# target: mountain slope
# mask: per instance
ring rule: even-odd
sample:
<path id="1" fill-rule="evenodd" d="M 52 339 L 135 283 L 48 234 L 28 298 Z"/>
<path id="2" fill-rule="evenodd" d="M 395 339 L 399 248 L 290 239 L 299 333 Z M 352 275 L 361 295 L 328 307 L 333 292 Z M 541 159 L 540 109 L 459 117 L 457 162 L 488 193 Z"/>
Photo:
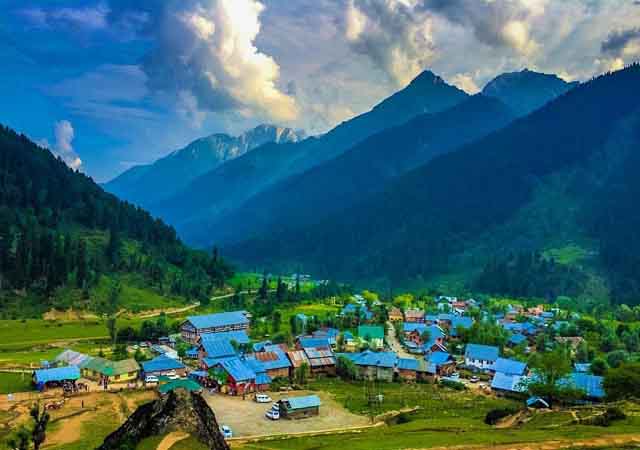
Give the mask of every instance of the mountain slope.
<path id="1" fill-rule="evenodd" d="M 103 275 L 138 275 L 147 287 L 186 297 L 207 298 L 212 285 L 223 283 L 230 272 L 222 260 L 186 248 L 177 237 L 174 229 L 155 219 L 148 213 L 105 192 L 89 178 L 68 168 L 64 162 L 12 130 L 0 126 L 0 313 L 6 310 L 8 300 L 18 291 L 18 312 L 24 315 L 29 307 L 44 308 L 56 306 L 56 291 L 61 288 L 83 290 L 83 301 L 90 302 L 89 289 L 98 284 Z M 83 304 L 64 305 L 78 310 Z M 29 304 L 31 299 L 38 304 Z"/>
<path id="2" fill-rule="evenodd" d="M 445 111 L 435 114 L 421 115 L 402 125 L 385 130 L 366 139 L 338 157 L 298 175 L 293 176 L 269 188 L 252 198 L 236 212 L 214 223 L 197 222 L 181 229 L 196 242 L 209 244 L 244 240 L 248 236 L 310 224 L 351 205 L 382 189 L 388 181 L 428 161 L 438 155 L 452 150 L 500 128 L 513 120 L 514 116 L 508 108 L 498 100 L 480 95 L 476 95 Z"/>
<path id="3" fill-rule="evenodd" d="M 364 199 L 368 196 L 383 189 L 390 179 L 399 176 L 439 155 L 480 138 L 510 123 L 515 117 L 529 112 L 525 107 L 540 106 L 570 90 L 574 86 L 554 76 L 526 71 L 517 74 L 500 75 L 487 86 L 495 86 L 487 90 L 493 93 L 491 97 L 480 95 L 472 97 L 447 110 L 438 113 L 421 115 L 402 125 L 385 130 L 366 139 L 336 158 L 300 174 L 289 178 L 257 194 L 232 214 L 214 222 L 198 221 L 181 227 L 180 231 L 195 242 L 206 244 L 235 242 L 251 236 L 313 223 L 332 213 Z M 507 107 L 497 96 L 504 97 L 511 107 Z"/>
<path id="4" fill-rule="evenodd" d="M 230 160 L 238 157 L 266 143 L 297 142 L 302 139 L 303 135 L 289 128 L 282 128 L 270 125 L 261 125 L 239 136 L 235 137 L 224 134 L 214 134 L 197 140 L 163 158 L 158 160 L 152 164 L 133 167 L 104 185 L 105 189 L 120 197 L 141 205 L 148 206 L 168 197 L 188 185 L 190 181 Z"/>
<path id="5" fill-rule="evenodd" d="M 526 115 L 538 109 L 552 99 L 560 96 L 577 86 L 578 82 L 567 83 L 556 75 L 539 73 L 525 69 L 520 72 L 507 73 L 500 75 L 489 82 L 482 91 L 484 95 L 500 99 L 518 115 Z"/>
<path id="6" fill-rule="evenodd" d="M 304 264 L 305 269 L 350 279 L 385 277 L 397 280 L 431 276 L 451 270 L 455 260 L 477 245 L 479 239 L 508 224 L 530 207 L 539 188 L 554 178 L 578 171 L 581 188 L 572 185 L 566 188 L 572 203 L 563 205 L 565 211 L 577 210 L 575 216 L 586 233 L 606 248 L 616 248 L 609 241 L 621 242 L 610 231 L 621 231 L 628 238 L 625 262 L 637 260 L 638 232 L 627 224 L 640 220 L 640 210 L 629 207 L 638 183 L 630 174 L 639 169 L 637 120 L 640 113 L 640 97 L 627 94 L 640 83 L 640 66 L 634 65 L 622 71 L 603 76 L 579 86 L 530 115 L 487 137 L 440 157 L 400 178 L 385 191 L 342 213 L 337 214 L 315 226 L 250 240 L 231 249 L 235 256 L 253 264 Z M 620 267 L 601 259 L 610 278 L 621 271 Z M 517 241 L 517 236 L 508 236 L 500 250 L 508 253 L 510 244 Z M 612 211 L 625 211 L 625 218 L 611 217 Z M 620 134 L 619 129 L 629 127 L 628 121 L 632 121 L 631 132 Z M 624 136 L 624 145 L 614 142 Z M 527 224 L 526 231 L 537 225 Z M 626 181 L 630 186 L 617 186 Z M 620 191 L 612 198 L 607 196 Z"/>
<path id="7" fill-rule="evenodd" d="M 466 93 L 446 83 L 431 72 L 425 71 L 402 90 L 380 103 L 370 111 L 341 124 L 321 137 L 308 139 L 299 143 L 279 147 L 267 144 L 197 178 L 181 192 L 154 207 L 153 211 L 180 229 L 183 224 L 197 220 L 210 220 L 228 212 L 268 186 L 333 158 L 369 136 L 387 128 L 401 124 L 420 114 L 440 112 L 457 104 L 468 97 Z"/>

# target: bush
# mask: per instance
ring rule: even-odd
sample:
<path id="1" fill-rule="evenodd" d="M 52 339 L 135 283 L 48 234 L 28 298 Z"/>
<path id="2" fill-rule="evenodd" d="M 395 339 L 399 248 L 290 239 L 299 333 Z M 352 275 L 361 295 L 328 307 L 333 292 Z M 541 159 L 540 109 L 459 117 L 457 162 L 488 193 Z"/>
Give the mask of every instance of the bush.
<path id="1" fill-rule="evenodd" d="M 452 380 L 441 380 L 440 383 L 442 386 L 450 388 L 456 390 L 461 391 L 466 389 L 466 387 L 463 383 L 454 381 Z"/>
<path id="2" fill-rule="evenodd" d="M 610 426 L 614 421 L 624 420 L 626 417 L 626 415 L 622 409 L 618 407 L 608 407 L 603 414 L 588 418 L 579 423 L 586 425 L 592 425 L 606 427 Z"/>
<path id="3" fill-rule="evenodd" d="M 489 425 L 494 425 L 501 419 L 517 413 L 519 409 L 515 407 L 508 407 L 504 408 L 498 408 L 491 410 L 487 413 L 485 417 L 484 422 Z"/>

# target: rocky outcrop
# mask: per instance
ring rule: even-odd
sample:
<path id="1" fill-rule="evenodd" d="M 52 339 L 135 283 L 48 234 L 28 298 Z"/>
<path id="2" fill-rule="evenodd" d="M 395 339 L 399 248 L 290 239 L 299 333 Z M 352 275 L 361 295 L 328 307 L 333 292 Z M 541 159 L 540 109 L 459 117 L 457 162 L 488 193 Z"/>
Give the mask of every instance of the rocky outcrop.
<path id="1" fill-rule="evenodd" d="M 211 450 L 228 450 L 229 448 L 221 433 L 214 413 L 200 394 L 186 392 L 179 390 L 170 392 L 167 396 L 141 406 L 134 412 L 120 428 L 108 436 L 103 443 L 97 450 L 119 450 L 123 448 L 133 448 L 143 439 L 147 437 L 162 435 L 176 431 L 183 431 L 196 437 Z"/>

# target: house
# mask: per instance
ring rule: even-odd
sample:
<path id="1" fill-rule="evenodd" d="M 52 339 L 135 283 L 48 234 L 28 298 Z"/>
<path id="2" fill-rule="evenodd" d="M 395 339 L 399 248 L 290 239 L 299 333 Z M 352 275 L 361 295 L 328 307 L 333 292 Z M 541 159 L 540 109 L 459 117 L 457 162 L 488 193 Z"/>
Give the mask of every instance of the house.
<path id="1" fill-rule="evenodd" d="M 335 365 L 336 363 L 334 355 L 330 348 L 324 347 L 307 347 L 303 349 L 311 369 L 311 373 L 315 375 L 320 374 L 335 375 L 336 371 Z"/>
<path id="2" fill-rule="evenodd" d="M 451 313 L 439 313 L 438 316 L 438 325 L 443 328 L 448 328 L 450 327 L 452 322 L 455 315 Z"/>
<path id="3" fill-rule="evenodd" d="M 384 329 L 382 326 L 364 325 L 360 325 L 358 328 L 358 336 L 368 342 L 370 347 L 374 349 L 382 349 L 384 346 Z"/>
<path id="4" fill-rule="evenodd" d="M 465 364 L 466 366 L 480 370 L 490 370 L 499 357 L 500 352 L 498 347 L 476 344 L 467 344 L 465 351 Z"/>
<path id="5" fill-rule="evenodd" d="M 232 330 L 230 331 L 226 331 L 214 333 L 204 333 L 200 336 L 198 341 L 200 342 L 204 339 L 210 340 L 217 339 L 226 340 L 230 342 L 234 342 L 238 345 L 246 345 L 250 343 L 250 339 L 248 335 L 246 330 Z"/>
<path id="6" fill-rule="evenodd" d="M 198 356 L 201 366 L 205 359 L 214 360 L 236 356 L 237 352 L 231 342 L 225 339 L 220 339 L 204 334 L 201 339 L 198 348 L 199 353 Z M 216 365 L 208 363 L 207 366 Z"/>
<path id="7" fill-rule="evenodd" d="M 48 369 L 40 369 L 33 372 L 32 376 L 34 384 L 39 391 L 45 391 L 47 388 L 58 387 L 68 384 L 74 385 L 76 381 L 80 378 L 80 369 L 76 366 L 67 366 Z"/>
<path id="8" fill-rule="evenodd" d="M 319 407 L 322 405 L 319 397 L 315 395 L 310 395 L 308 396 L 284 398 L 279 401 L 279 408 L 281 417 L 289 419 L 300 419 L 319 415 Z"/>
<path id="9" fill-rule="evenodd" d="M 351 303 L 344 306 L 340 313 L 341 316 L 355 316 L 359 314 L 360 320 L 368 321 L 372 320 L 374 316 L 372 312 L 368 308 L 365 304 L 355 304 Z"/>
<path id="10" fill-rule="evenodd" d="M 507 343 L 507 345 L 511 347 L 515 347 L 523 343 L 528 343 L 528 338 L 525 336 L 521 334 L 513 334 L 509 339 Z"/>
<path id="11" fill-rule="evenodd" d="M 67 349 L 60 353 L 54 360 L 54 364 L 57 366 L 77 366 L 79 367 L 92 358 L 85 354 L 81 353 L 68 349 Z"/>
<path id="12" fill-rule="evenodd" d="M 313 348 L 330 349 L 331 346 L 327 337 L 316 337 L 302 336 L 297 339 L 296 345 L 297 349 Z"/>
<path id="13" fill-rule="evenodd" d="M 582 373 L 573 373 L 566 379 L 561 381 L 561 383 L 570 385 L 580 390 L 584 391 L 586 400 L 591 401 L 602 401 L 605 396 L 605 392 L 603 388 L 603 377 Z"/>
<path id="14" fill-rule="evenodd" d="M 432 375 L 443 376 L 448 376 L 455 372 L 456 365 L 455 358 L 450 354 L 446 352 L 437 351 L 431 353 L 425 357 L 426 362 L 430 365 L 430 372 Z"/>
<path id="15" fill-rule="evenodd" d="M 186 376 L 186 367 L 182 362 L 164 355 L 160 355 L 153 359 L 142 363 L 142 369 L 144 376 L 150 375 L 159 376 L 166 375 L 173 372 L 182 377 Z"/>
<path id="16" fill-rule="evenodd" d="M 170 358 L 177 359 L 179 358 L 178 354 L 176 350 L 167 345 L 163 345 L 157 344 L 151 346 L 151 350 L 157 354 L 166 356 Z"/>
<path id="17" fill-rule="evenodd" d="M 429 343 L 437 344 L 439 346 L 444 346 L 445 335 L 442 329 L 436 325 L 427 325 L 423 323 L 405 323 L 403 325 L 403 329 L 405 341 L 411 341 L 421 346 L 426 343 L 423 338 L 427 331 L 429 335 Z"/>
<path id="18" fill-rule="evenodd" d="M 579 373 L 590 373 L 591 369 L 591 364 L 589 363 L 575 363 L 574 366 L 574 372 Z"/>
<path id="19" fill-rule="evenodd" d="M 424 359 L 406 358 L 398 358 L 397 363 L 397 373 L 399 378 L 406 381 L 426 381 L 432 378 L 432 376 L 429 372 L 428 364 Z"/>
<path id="20" fill-rule="evenodd" d="M 498 358 L 491 368 L 491 371 L 508 375 L 512 375 L 525 376 L 528 372 L 527 368 L 527 364 L 523 362 L 511 359 L 503 358 Z"/>
<path id="21" fill-rule="evenodd" d="M 285 352 L 290 361 L 292 365 L 291 370 L 292 373 L 298 368 L 305 364 L 309 367 L 311 366 L 304 350 L 295 350 L 291 351 L 287 351 Z"/>
<path id="22" fill-rule="evenodd" d="M 141 368 L 137 362 L 133 359 L 127 359 L 119 361 L 111 361 L 99 357 L 88 360 L 81 368 L 81 373 L 83 377 L 97 381 L 101 384 L 107 385 L 111 383 L 122 383 L 134 381 L 139 378 Z"/>
<path id="23" fill-rule="evenodd" d="M 451 319 L 449 330 L 449 333 L 452 338 L 457 338 L 460 330 L 468 330 L 472 328 L 474 322 L 472 318 L 467 316 L 461 316 L 463 317 L 456 316 Z"/>
<path id="24" fill-rule="evenodd" d="M 224 359 L 219 361 L 214 368 L 215 377 L 221 387 L 221 392 L 233 395 L 243 395 L 254 391 L 256 382 L 256 374 L 245 361 L 238 357 Z"/>
<path id="25" fill-rule="evenodd" d="M 250 323 L 247 311 L 235 311 L 231 312 L 227 312 L 195 316 L 189 316 L 182 324 L 180 329 L 183 340 L 192 344 L 196 344 L 200 335 L 206 333 L 217 333 L 235 330 L 248 330 Z"/>
<path id="26" fill-rule="evenodd" d="M 406 311 L 405 312 L 405 322 L 416 323 L 424 323 L 425 319 L 425 315 L 424 311 L 416 309 L 410 309 Z"/>
<path id="27" fill-rule="evenodd" d="M 292 364 L 284 350 L 279 345 L 266 345 L 263 351 L 254 353 L 254 354 L 247 357 L 247 360 L 252 359 L 259 361 L 264 369 L 265 373 L 272 379 L 279 378 L 288 378 L 290 375 L 290 371 Z"/>
<path id="28" fill-rule="evenodd" d="M 392 382 L 394 377 L 395 368 L 397 359 L 397 355 L 393 352 L 375 352 L 368 350 L 358 354 L 346 354 L 354 363 L 358 368 L 358 378 L 363 379 L 385 381 Z"/>
<path id="29" fill-rule="evenodd" d="M 492 380 L 491 385 L 492 391 L 499 395 L 518 397 L 524 396 L 528 390 L 526 377 L 497 372 Z"/>
<path id="30" fill-rule="evenodd" d="M 437 325 L 438 323 L 438 315 L 434 314 L 425 314 L 425 324 L 430 325 Z"/>
<path id="31" fill-rule="evenodd" d="M 273 380 L 267 373 L 266 369 L 262 362 L 254 358 L 248 357 L 243 362 L 256 374 L 255 381 L 255 391 L 264 391 L 269 390 L 271 384 Z"/>
<path id="32" fill-rule="evenodd" d="M 392 307 L 388 312 L 388 317 L 391 322 L 402 322 L 404 319 L 404 317 L 401 310 L 400 309 L 396 307 Z"/>
<path id="33" fill-rule="evenodd" d="M 334 347 L 336 344 L 337 338 L 340 333 L 339 329 L 326 327 L 318 330 L 312 333 L 312 336 L 316 338 L 326 338 L 328 341 L 330 346 Z"/>
<path id="34" fill-rule="evenodd" d="M 566 345 L 570 347 L 572 351 L 575 351 L 584 341 L 585 343 L 584 338 L 578 336 L 570 337 L 563 337 L 559 336 L 555 338 L 556 342 L 562 345 Z"/>

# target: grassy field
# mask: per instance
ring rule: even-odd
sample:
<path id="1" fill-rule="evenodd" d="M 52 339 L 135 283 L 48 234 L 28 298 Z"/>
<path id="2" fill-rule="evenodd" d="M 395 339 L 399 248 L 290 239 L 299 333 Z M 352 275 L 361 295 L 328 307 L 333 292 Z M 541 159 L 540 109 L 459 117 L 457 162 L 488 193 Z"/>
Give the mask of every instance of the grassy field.
<path id="1" fill-rule="evenodd" d="M 380 384 L 379 391 L 384 397 L 382 404 L 374 413 L 416 406 L 421 407 L 417 412 L 403 417 L 406 422 L 374 428 L 355 434 L 292 438 L 245 445 L 250 449 L 327 450 L 346 447 L 350 450 L 367 450 L 373 448 L 380 450 L 394 450 L 402 448 L 426 448 L 430 447 L 469 444 L 492 445 L 523 442 L 533 442 L 553 439 L 582 439 L 610 434 L 637 433 L 640 428 L 640 417 L 634 415 L 607 428 L 581 425 L 567 425 L 567 414 L 562 412 L 545 414 L 518 428 L 496 429 L 483 423 L 485 414 L 493 408 L 516 404 L 510 400 L 494 399 L 465 392 L 451 391 L 428 385 Z M 311 389 L 329 392 L 348 409 L 359 414 L 366 414 L 370 411 L 365 398 L 365 390 L 362 383 L 346 383 L 335 380 L 321 380 L 309 384 Z"/>
<path id="2" fill-rule="evenodd" d="M 24 392 L 33 390 L 32 382 L 30 374 L 20 373 L 0 373 L 0 394 L 4 394 L 20 392 Z"/>

